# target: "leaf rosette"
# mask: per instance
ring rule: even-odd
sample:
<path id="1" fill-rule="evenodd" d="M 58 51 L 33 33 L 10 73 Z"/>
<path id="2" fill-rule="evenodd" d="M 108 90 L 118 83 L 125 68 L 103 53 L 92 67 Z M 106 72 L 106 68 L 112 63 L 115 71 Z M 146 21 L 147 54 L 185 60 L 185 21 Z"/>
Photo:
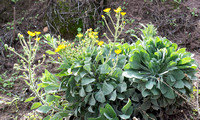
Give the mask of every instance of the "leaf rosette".
<path id="1" fill-rule="evenodd" d="M 173 43 L 165 38 L 160 37 L 153 35 L 149 35 L 146 33 L 153 33 L 147 31 L 153 31 L 148 24 L 148 29 L 146 28 L 142 30 L 143 34 L 143 41 L 141 40 L 136 42 L 136 48 L 132 50 L 131 56 L 128 63 L 125 66 L 125 70 L 122 75 L 129 79 L 133 86 L 138 89 L 141 93 L 144 99 L 140 109 L 144 111 L 151 112 L 154 110 L 159 111 L 157 110 L 164 111 L 168 114 L 172 114 L 178 105 L 179 106 L 183 100 L 189 98 L 192 91 L 192 80 L 196 80 L 195 73 L 197 67 L 191 53 L 186 52 L 185 48 L 178 49 L 177 44 Z"/>

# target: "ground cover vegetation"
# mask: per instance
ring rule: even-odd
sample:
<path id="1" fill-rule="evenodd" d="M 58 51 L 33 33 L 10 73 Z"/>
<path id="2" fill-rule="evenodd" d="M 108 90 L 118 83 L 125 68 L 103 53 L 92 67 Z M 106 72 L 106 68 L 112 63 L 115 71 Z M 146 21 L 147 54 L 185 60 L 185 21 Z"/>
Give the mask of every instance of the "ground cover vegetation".
<path id="1" fill-rule="evenodd" d="M 123 30 L 126 23 L 125 18 L 126 12 L 122 11 L 121 7 L 114 9 L 116 21 L 111 17 L 111 8 L 107 8 L 103 10 L 105 14 L 102 18 L 108 29 L 113 39 L 104 34 L 108 41 L 99 41 L 98 31 L 89 29 L 83 34 L 79 28 L 76 38 L 78 42 L 74 43 L 67 42 L 59 36 L 58 40 L 49 34 L 44 35 L 45 42 L 51 46 L 54 50 L 47 50 L 46 53 L 50 55 L 58 55 L 58 59 L 52 59 L 52 62 L 59 64 L 60 73 L 53 74 L 46 70 L 40 80 L 36 78 L 35 70 L 42 65 L 47 55 L 43 55 L 43 61 L 38 60 L 35 65 L 35 58 L 39 44 L 41 32 L 34 32 L 28 31 L 28 43 L 22 34 L 18 34 L 20 42 L 25 53 L 23 57 L 12 48 L 5 45 L 5 48 L 10 50 L 19 56 L 21 59 L 19 64 L 15 64 L 14 68 L 23 71 L 24 79 L 26 83 L 30 88 L 34 94 L 25 100 L 26 103 L 36 99 L 40 100 L 31 105 L 31 109 L 47 115 L 43 120 L 59 120 L 71 116 L 71 119 L 99 120 L 112 119 L 116 120 L 121 119 L 135 119 L 139 118 L 147 120 L 165 119 L 165 115 L 173 114 L 182 103 L 189 100 L 192 92 L 192 80 L 196 80 L 195 73 L 197 67 L 191 53 L 185 51 L 185 48 L 178 48 L 177 44 L 173 43 L 165 38 L 158 36 L 156 28 L 151 24 L 143 26 L 141 39 L 137 36 L 137 42 L 131 44 L 123 43 L 123 40 L 119 41 L 119 37 Z M 114 28 L 112 31 L 105 18 L 110 19 Z M 31 41 L 33 39 L 36 41 Z"/>

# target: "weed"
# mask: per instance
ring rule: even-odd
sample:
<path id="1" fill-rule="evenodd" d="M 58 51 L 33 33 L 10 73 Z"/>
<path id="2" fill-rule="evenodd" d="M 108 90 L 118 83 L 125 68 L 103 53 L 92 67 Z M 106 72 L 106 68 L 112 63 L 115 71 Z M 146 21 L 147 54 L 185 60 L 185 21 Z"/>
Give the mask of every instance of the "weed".
<path id="1" fill-rule="evenodd" d="M 7 96 L 12 96 L 13 94 L 7 90 L 13 88 L 14 86 L 15 81 L 21 77 L 20 75 L 19 77 L 19 72 L 16 72 L 11 75 L 11 77 L 8 77 L 7 75 L 7 71 L 5 72 L 4 73 L 0 75 L 0 91 L 2 91 L 2 93 L 6 93 Z"/>
<path id="2" fill-rule="evenodd" d="M 16 4 L 19 0 L 11 0 L 12 2 Z"/>

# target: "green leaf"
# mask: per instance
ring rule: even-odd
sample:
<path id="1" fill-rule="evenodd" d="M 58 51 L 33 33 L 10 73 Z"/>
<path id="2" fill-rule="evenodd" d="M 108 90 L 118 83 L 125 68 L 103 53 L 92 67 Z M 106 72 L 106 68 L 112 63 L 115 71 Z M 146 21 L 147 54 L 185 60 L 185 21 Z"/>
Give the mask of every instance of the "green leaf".
<path id="1" fill-rule="evenodd" d="M 69 113 L 65 112 L 58 112 L 55 114 L 54 115 L 51 119 L 52 120 L 61 120 L 65 117 L 69 117 Z"/>
<path id="2" fill-rule="evenodd" d="M 192 61 L 191 57 L 186 57 L 182 59 L 178 62 L 178 65 L 181 65 L 189 63 Z"/>
<path id="3" fill-rule="evenodd" d="M 151 80 L 150 80 L 145 83 L 145 87 L 150 90 L 152 89 L 155 83 L 156 82 L 154 82 Z"/>
<path id="4" fill-rule="evenodd" d="M 101 118 L 103 117 L 99 117 L 97 118 L 88 118 L 88 120 L 105 120 Z"/>
<path id="5" fill-rule="evenodd" d="M 56 53 L 50 50 L 47 50 L 46 53 L 50 55 L 52 55 L 56 54 Z"/>
<path id="6" fill-rule="evenodd" d="M 130 115 L 121 114 L 123 115 L 119 115 L 122 120 L 126 120 L 130 118 Z"/>
<path id="7" fill-rule="evenodd" d="M 95 81 L 95 79 L 93 78 L 88 78 L 84 77 L 81 81 L 81 85 L 87 85 Z"/>
<path id="8" fill-rule="evenodd" d="M 51 120 L 51 116 L 49 115 L 44 118 L 42 119 L 45 120 Z"/>
<path id="9" fill-rule="evenodd" d="M 129 98 L 127 104 L 120 110 L 125 114 L 127 114 L 127 110 L 131 107 L 132 104 L 130 99 Z"/>
<path id="10" fill-rule="evenodd" d="M 106 102 L 105 96 L 104 95 L 102 91 L 100 90 L 95 94 L 95 98 L 98 102 L 102 103 Z"/>
<path id="11" fill-rule="evenodd" d="M 85 98 L 84 97 L 84 102 L 87 103 L 91 95 L 91 93 L 87 94 Z"/>
<path id="12" fill-rule="evenodd" d="M 131 99 L 132 100 L 135 102 L 139 102 L 139 95 L 136 93 L 134 93 Z"/>
<path id="13" fill-rule="evenodd" d="M 166 84 L 162 83 L 160 85 L 160 90 L 162 94 L 165 94 L 168 90 L 169 89 L 170 89 Z"/>
<path id="14" fill-rule="evenodd" d="M 86 64 L 90 62 L 92 58 L 90 57 L 85 57 L 85 59 L 84 63 Z"/>
<path id="15" fill-rule="evenodd" d="M 92 92 L 92 88 L 91 85 L 87 85 L 86 90 L 84 91 L 88 92 Z"/>
<path id="16" fill-rule="evenodd" d="M 39 102 L 34 103 L 31 107 L 31 110 L 35 109 L 41 106 L 42 104 Z"/>
<path id="17" fill-rule="evenodd" d="M 130 63 L 129 63 L 125 65 L 124 68 L 125 70 L 130 69 Z"/>
<path id="18" fill-rule="evenodd" d="M 48 102 L 51 102 L 57 100 L 58 100 L 62 97 L 54 95 L 48 95 L 46 98 L 47 103 Z"/>
<path id="19" fill-rule="evenodd" d="M 30 97 L 26 99 L 25 102 L 25 103 L 28 102 L 32 101 L 35 97 Z"/>
<path id="20" fill-rule="evenodd" d="M 86 95 L 85 91 L 83 87 L 82 86 L 79 92 L 79 94 L 82 98 L 83 97 Z"/>
<path id="21" fill-rule="evenodd" d="M 91 71 L 91 69 L 90 64 L 85 64 L 83 67 L 84 69 L 90 73 Z"/>
<path id="22" fill-rule="evenodd" d="M 129 60 L 131 68 L 136 69 L 140 69 L 140 65 L 141 67 L 140 62 L 140 58 L 139 51 L 135 51 L 133 55 L 131 56 Z"/>
<path id="23" fill-rule="evenodd" d="M 123 71 L 119 68 L 116 68 L 112 75 L 114 78 L 119 78 L 122 74 Z"/>
<path id="24" fill-rule="evenodd" d="M 178 50 L 177 53 L 184 53 L 186 50 L 186 48 L 182 48 Z"/>
<path id="25" fill-rule="evenodd" d="M 78 76 L 75 76 L 75 81 L 78 82 L 79 82 L 80 78 L 81 79 L 80 75 L 76 75 Z"/>
<path id="26" fill-rule="evenodd" d="M 104 114 L 106 118 L 110 120 L 111 119 L 118 117 L 117 116 L 113 108 L 111 108 L 113 107 L 108 104 L 106 104 L 105 109 L 106 110 Z"/>
<path id="27" fill-rule="evenodd" d="M 94 106 L 96 103 L 96 101 L 92 93 L 92 97 L 91 95 L 89 102 L 89 105 Z"/>
<path id="28" fill-rule="evenodd" d="M 176 83 L 174 85 L 175 88 L 184 88 L 184 82 L 181 80 L 180 80 L 176 81 Z"/>
<path id="29" fill-rule="evenodd" d="M 117 89 L 117 91 L 121 93 L 126 91 L 127 89 L 127 85 L 124 81 L 123 83 L 118 84 Z"/>
<path id="30" fill-rule="evenodd" d="M 151 88 L 151 92 L 154 94 L 152 95 L 160 95 L 160 93 L 159 89 L 158 89 L 155 87 L 154 86 L 152 90 Z"/>
<path id="31" fill-rule="evenodd" d="M 104 60 L 103 55 L 98 54 L 96 57 L 96 59 L 95 59 L 97 63 L 101 60 L 103 64 L 104 62 Z"/>
<path id="32" fill-rule="evenodd" d="M 99 66 L 100 70 L 100 74 L 106 74 L 110 72 L 111 71 L 111 67 L 107 64 L 105 63 Z"/>
<path id="33" fill-rule="evenodd" d="M 176 80 L 180 80 L 184 78 L 185 76 L 183 71 L 179 70 L 175 70 L 172 72 L 171 73 Z"/>
<path id="34" fill-rule="evenodd" d="M 175 97 L 176 97 L 174 92 L 170 87 L 167 92 L 167 93 L 164 94 L 165 97 L 169 99 L 175 99 Z"/>
<path id="35" fill-rule="evenodd" d="M 88 110 L 90 113 L 94 113 L 94 110 L 93 110 L 91 105 L 88 109 Z"/>
<path id="36" fill-rule="evenodd" d="M 43 105 L 44 106 L 39 107 L 36 111 L 40 112 L 41 113 L 45 113 L 45 114 L 49 112 L 51 109 L 51 107 Z"/>
<path id="37" fill-rule="evenodd" d="M 112 84 L 107 84 L 106 81 L 104 81 L 102 89 L 104 95 L 106 95 L 110 94 L 113 90 L 114 88 Z"/>
<path id="38" fill-rule="evenodd" d="M 132 70 L 127 70 L 125 71 L 124 71 L 122 75 L 128 78 L 133 78 L 142 79 L 144 77 L 138 73 L 138 70 L 137 72 Z"/>
<path id="39" fill-rule="evenodd" d="M 117 96 L 116 91 L 116 90 L 112 92 L 111 95 L 110 99 L 108 100 L 115 101 Z"/>
<path id="40" fill-rule="evenodd" d="M 142 96 L 145 97 L 146 97 L 151 94 L 149 91 L 150 90 L 143 90 L 142 92 Z"/>
<path id="41" fill-rule="evenodd" d="M 123 100 L 125 99 L 125 96 L 123 94 L 119 93 L 118 92 L 117 97 L 118 99 Z"/>
<path id="42" fill-rule="evenodd" d="M 126 56 L 120 54 L 118 57 L 118 60 L 117 67 L 122 68 L 123 68 L 123 67 L 125 64 L 127 60 L 126 61 Z"/>
<path id="43" fill-rule="evenodd" d="M 80 72 L 81 79 L 82 78 L 88 73 L 85 71 L 84 71 Z"/>
<path id="44" fill-rule="evenodd" d="M 49 85 L 43 89 L 48 93 L 55 93 L 59 88 L 59 86 L 57 86 L 50 84 L 52 85 Z"/>
<path id="45" fill-rule="evenodd" d="M 151 105 L 151 101 L 149 100 L 145 102 L 139 107 L 143 110 L 146 111 L 146 110 L 150 109 Z"/>

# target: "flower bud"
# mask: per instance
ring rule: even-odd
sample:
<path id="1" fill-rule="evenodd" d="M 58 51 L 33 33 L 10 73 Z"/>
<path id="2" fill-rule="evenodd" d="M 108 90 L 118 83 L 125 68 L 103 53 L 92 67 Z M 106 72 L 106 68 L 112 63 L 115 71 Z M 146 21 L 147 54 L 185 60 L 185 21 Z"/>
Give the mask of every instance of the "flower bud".
<path id="1" fill-rule="evenodd" d="M 15 63 L 13 68 L 17 70 L 18 70 L 19 66 L 19 65 Z"/>

